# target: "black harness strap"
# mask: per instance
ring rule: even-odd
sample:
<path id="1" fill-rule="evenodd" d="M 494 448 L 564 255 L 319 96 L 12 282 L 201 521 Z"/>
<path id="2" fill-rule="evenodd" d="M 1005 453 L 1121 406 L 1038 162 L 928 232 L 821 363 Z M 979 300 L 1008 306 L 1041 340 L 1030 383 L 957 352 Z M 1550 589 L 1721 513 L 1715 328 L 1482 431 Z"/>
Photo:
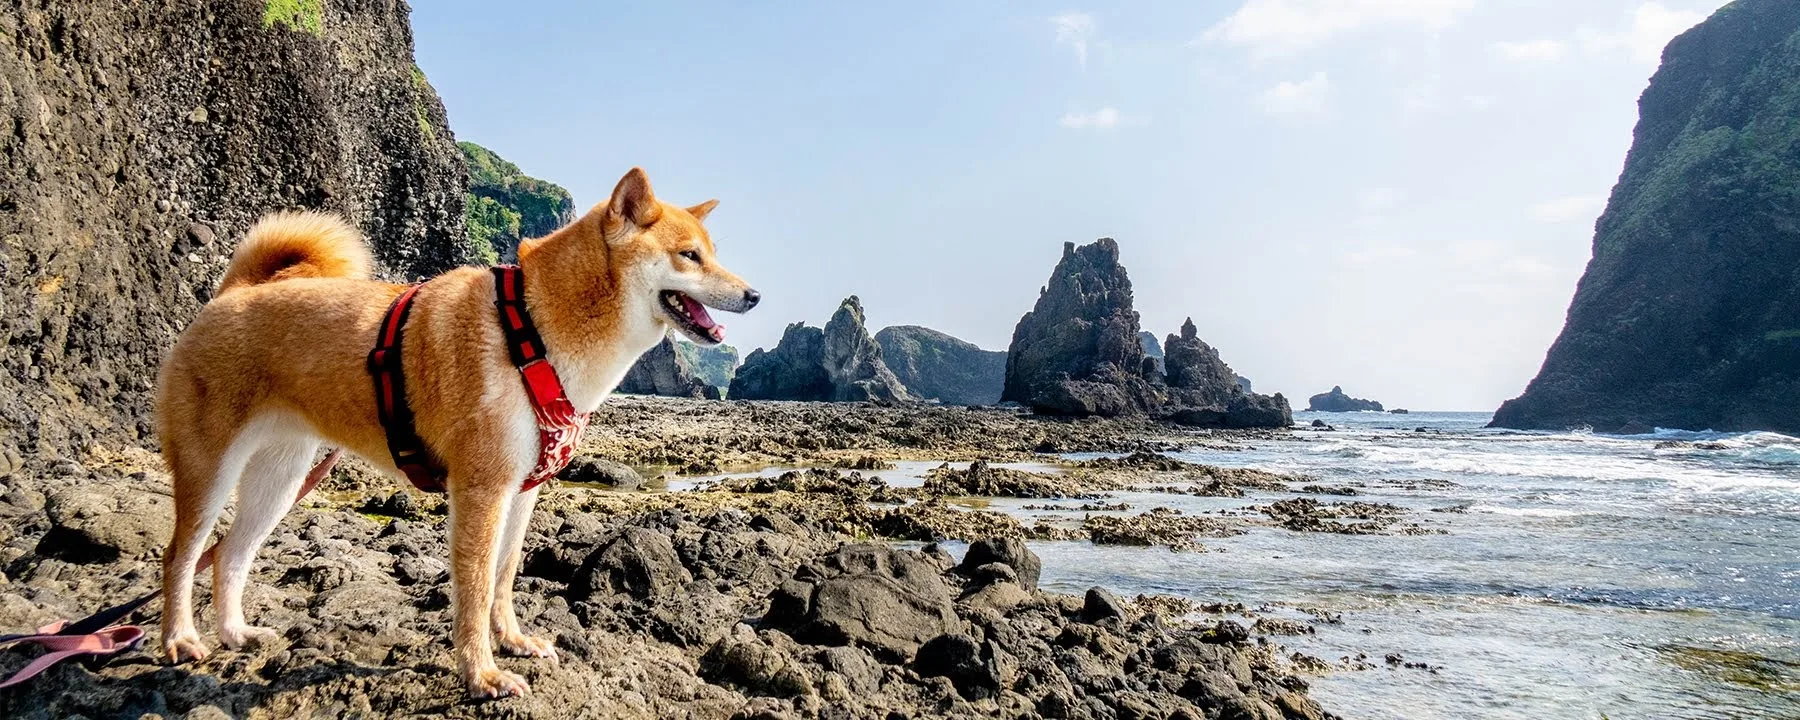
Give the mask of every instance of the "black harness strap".
<path id="1" fill-rule="evenodd" d="M 388 445 L 394 463 L 414 486 L 425 492 L 440 493 L 445 491 L 446 470 L 430 453 L 416 432 L 413 413 L 407 399 L 402 352 L 405 326 L 416 294 L 423 284 L 411 286 L 396 298 L 384 317 L 375 347 L 368 355 L 367 366 L 373 380 L 380 421 L 386 432 Z"/>

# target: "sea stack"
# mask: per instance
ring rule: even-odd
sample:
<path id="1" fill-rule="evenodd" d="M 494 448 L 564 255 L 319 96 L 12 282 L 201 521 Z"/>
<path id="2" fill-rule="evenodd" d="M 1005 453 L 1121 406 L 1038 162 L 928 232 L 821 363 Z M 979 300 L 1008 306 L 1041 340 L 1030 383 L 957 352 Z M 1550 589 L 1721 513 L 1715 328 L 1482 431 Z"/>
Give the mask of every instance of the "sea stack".
<path id="1" fill-rule="evenodd" d="M 1639 103 L 1640 118 L 1622 174 L 1596 227 L 1592 257 L 1569 308 L 1566 325 L 1523 395 L 1502 405 L 1492 422 L 1499 427 L 1557 429 L 1585 426 L 1605 432 L 1647 427 L 1800 433 L 1800 223 L 1800 203 L 1795 200 L 1795 178 L 1800 177 L 1800 72 L 1800 4 L 1787 0 L 1737 0 L 1671 42 Z"/>
<path id="2" fill-rule="evenodd" d="M 827 401 L 863 401 L 887 404 L 912 400 L 912 396 L 884 362 L 881 348 L 868 333 L 860 300 L 853 295 L 845 300 L 822 330 L 799 323 L 790 324 L 774 351 L 753 350 L 732 380 L 728 394 L 732 399 Z"/>

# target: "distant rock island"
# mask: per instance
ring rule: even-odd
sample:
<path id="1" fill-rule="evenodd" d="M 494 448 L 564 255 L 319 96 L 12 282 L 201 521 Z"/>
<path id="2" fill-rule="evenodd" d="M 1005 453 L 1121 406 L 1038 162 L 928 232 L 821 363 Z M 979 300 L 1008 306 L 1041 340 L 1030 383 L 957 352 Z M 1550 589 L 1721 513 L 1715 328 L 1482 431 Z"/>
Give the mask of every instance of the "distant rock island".
<path id="1" fill-rule="evenodd" d="M 728 344 L 705 346 L 677 338 L 674 343 L 675 350 L 682 358 L 694 375 L 707 384 L 723 391 L 728 388 L 740 362 L 739 354 L 735 347 Z"/>
<path id="2" fill-rule="evenodd" d="M 1800 4 L 1787 0 L 1738 0 L 1672 41 L 1640 102 L 1640 118 L 1623 173 L 1596 228 L 1592 257 L 1569 308 L 1566 325 L 1523 395 L 1502 405 L 1491 423 L 1498 427 L 1557 429 L 1586 426 L 1605 432 L 1653 427 L 1800 433 L 1800 220 L 1800 72 Z"/>
<path id="3" fill-rule="evenodd" d="M 1308 410 L 1318 412 L 1352 412 L 1369 411 L 1380 412 L 1384 411 L 1383 404 L 1377 401 L 1355 398 L 1345 394 L 1340 386 L 1335 386 L 1328 392 L 1310 396 Z"/>
<path id="4" fill-rule="evenodd" d="M 905 387 L 883 361 L 882 349 L 866 330 L 863 310 L 858 297 L 847 298 L 822 330 L 798 322 L 788 326 L 777 346 L 771 352 L 758 348 L 749 354 L 731 382 L 728 393 L 733 400 L 865 401 L 889 404 L 913 399 Z"/>
<path id="5" fill-rule="evenodd" d="M 1286 398 L 1246 394 L 1215 351 L 1199 339 L 1191 321 L 1163 344 L 1165 370 L 1145 351 L 1130 282 L 1114 239 L 1104 238 L 1080 248 L 1069 242 L 1034 308 L 1020 319 L 1009 347 L 1003 400 L 1016 401 L 1044 414 L 1113 416 L 1143 414 L 1194 425 L 1233 427 L 1281 427 L 1292 423 Z"/>
<path id="6" fill-rule="evenodd" d="M 488 262 L 517 263 L 517 250 L 521 240 L 546 236 L 575 219 L 572 195 L 560 185 L 524 175 L 519 167 L 480 145 L 467 141 L 458 143 L 469 171 L 469 187 L 465 212 L 465 220 L 471 243 L 479 249 Z"/>
<path id="7" fill-rule="evenodd" d="M 935 330 L 918 326 L 893 326 L 881 330 L 874 338 L 881 348 L 884 362 L 913 396 L 956 405 L 991 405 L 999 401 L 1004 381 L 1006 362 L 1006 352 L 984 350 L 973 344 Z"/>

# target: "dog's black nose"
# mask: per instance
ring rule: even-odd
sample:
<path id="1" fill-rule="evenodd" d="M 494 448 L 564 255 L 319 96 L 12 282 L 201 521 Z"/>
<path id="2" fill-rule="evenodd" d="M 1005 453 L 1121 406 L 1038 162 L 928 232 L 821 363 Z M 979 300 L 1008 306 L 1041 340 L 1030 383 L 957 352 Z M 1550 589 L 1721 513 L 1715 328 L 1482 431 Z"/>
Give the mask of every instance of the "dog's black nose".
<path id="1" fill-rule="evenodd" d="M 753 308 L 760 302 L 760 293 L 753 289 L 749 289 L 744 292 L 744 301 L 746 311 Z"/>

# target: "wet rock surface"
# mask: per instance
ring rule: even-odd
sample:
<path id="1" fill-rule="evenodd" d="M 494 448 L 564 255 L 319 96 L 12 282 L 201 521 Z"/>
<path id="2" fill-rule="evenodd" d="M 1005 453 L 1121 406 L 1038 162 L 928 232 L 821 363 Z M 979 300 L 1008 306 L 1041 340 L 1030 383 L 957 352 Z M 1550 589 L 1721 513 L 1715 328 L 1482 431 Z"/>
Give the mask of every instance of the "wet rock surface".
<path id="1" fill-rule="evenodd" d="M 960 562 L 936 546 L 913 550 L 854 540 L 806 512 L 749 511 L 691 492 L 693 507 L 644 505 L 616 513 L 583 500 L 600 496 L 638 505 L 656 495 L 552 488 L 532 521 L 517 590 L 517 607 L 526 630 L 554 637 L 562 661 L 501 659 L 534 684 L 530 696 L 489 702 L 466 701 L 450 655 L 444 519 L 425 512 L 412 519 L 364 515 L 312 498 L 277 528 L 255 569 L 246 607 L 251 620 L 280 630 L 278 640 L 243 652 L 218 650 L 205 661 L 171 668 L 137 653 L 94 671 L 71 662 L 0 698 L 0 714 L 9 717 L 208 717 L 425 714 L 453 717 L 682 717 L 1106 716 L 1326 718 L 1291 672 L 1292 662 L 1231 621 L 1195 624 L 1175 621 L 1168 603 L 1124 601 L 1101 588 L 1077 598 L 1035 589 L 1043 563 L 1018 536 L 976 538 Z M 47 489 L 86 495 L 165 497 L 166 483 L 140 451 L 122 460 L 91 464 L 85 477 L 54 475 L 48 463 L 29 462 L 0 502 L 13 534 L 4 538 L 6 580 L 0 582 L 0 627 L 22 627 L 83 613 L 107 599 L 137 594 L 155 583 L 157 559 L 132 555 L 128 537 L 103 540 L 119 547 L 117 560 L 84 564 L 34 552 L 45 536 L 82 514 L 51 510 Z M 780 495 L 836 498 L 852 473 L 821 471 L 777 483 L 800 490 L 730 495 L 767 500 Z M 30 653 L 0 652 L 0 673 L 18 667 Z"/>

